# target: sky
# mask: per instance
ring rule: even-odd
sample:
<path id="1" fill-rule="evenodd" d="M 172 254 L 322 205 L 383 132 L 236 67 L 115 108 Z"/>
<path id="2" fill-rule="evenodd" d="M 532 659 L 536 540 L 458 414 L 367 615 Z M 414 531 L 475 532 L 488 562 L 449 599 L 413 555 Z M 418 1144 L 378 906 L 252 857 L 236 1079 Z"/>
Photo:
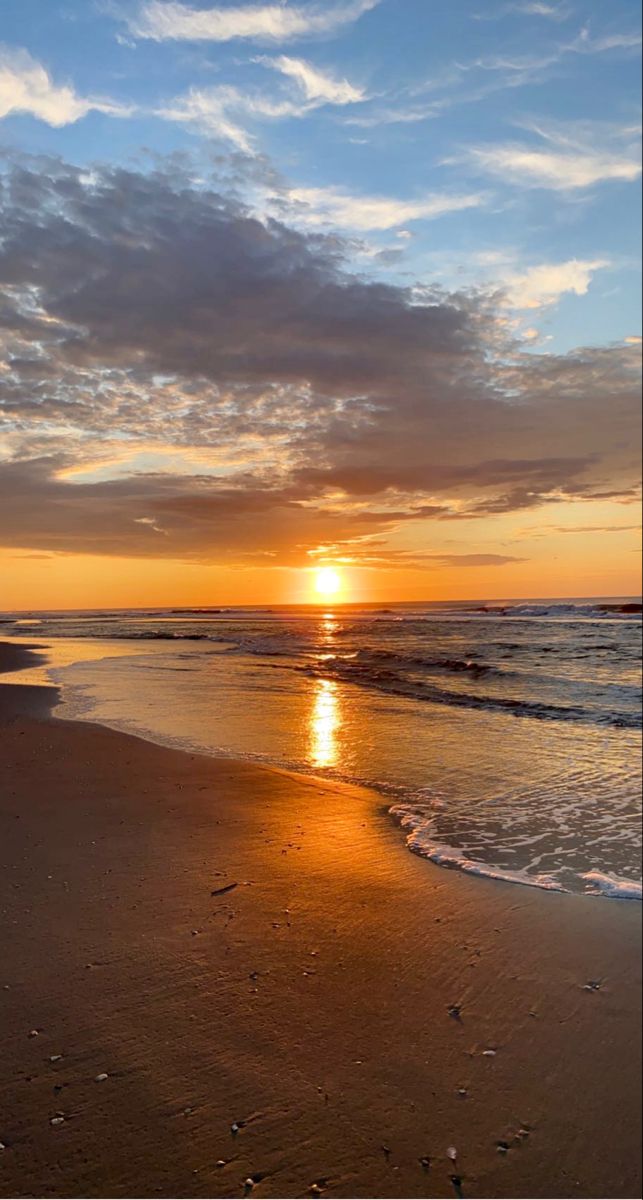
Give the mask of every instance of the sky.
<path id="1" fill-rule="evenodd" d="M 335 569 L 345 601 L 640 594 L 640 28 L 638 6 L 629 0 L 449 0 L 291 0 L 262 4 L 159 0 L 4 0 L 0 40 L 0 609 L 297 602 L 314 599 L 319 569 Z"/>

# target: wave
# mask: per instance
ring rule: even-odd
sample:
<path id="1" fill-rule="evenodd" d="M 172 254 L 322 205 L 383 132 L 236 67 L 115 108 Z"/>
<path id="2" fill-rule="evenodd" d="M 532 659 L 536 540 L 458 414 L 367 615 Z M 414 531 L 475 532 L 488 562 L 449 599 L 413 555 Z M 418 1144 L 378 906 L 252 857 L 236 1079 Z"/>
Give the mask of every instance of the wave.
<path id="1" fill-rule="evenodd" d="M 639 882 L 616 876 L 609 875 L 595 869 L 582 874 L 581 877 L 587 884 L 586 890 L 588 894 L 604 896 L 614 898 L 639 900 L 643 899 L 643 885 Z"/>
<path id="2" fill-rule="evenodd" d="M 423 810 L 419 810 L 411 804 L 395 804 L 389 810 L 389 814 L 406 834 L 406 844 L 410 851 L 443 867 L 454 869 L 481 877 L 550 891 L 565 892 L 570 891 L 555 875 L 518 870 L 511 871 L 499 866 L 470 858 L 463 849 L 440 842 L 436 836 L 435 821 Z M 585 894 L 611 898 L 641 901 L 643 897 L 643 886 L 640 882 L 615 875 L 610 875 L 595 869 L 578 874 L 577 878 L 585 883 Z"/>
<path id="3" fill-rule="evenodd" d="M 465 873 L 510 883 L 539 888 L 544 890 L 562 892 L 568 891 L 558 879 L 548 874 L 530 874 L 526 871 L 509 871 L 498 866 L 471 859 L 463 850 L 440 842 L 436 840 L 434 823 L 426 814 L 409 805 L 393 805 L 388 812 L 406 833 L 406 844 L 410 851 L 443 867 L 460 870 Z"/>
<path id="4" fill-rule="evenodd" d="M 514 697 L 495 696 L 455 691 L 427 682 L 409 678 L 399 671 L 383 665 L 379 666 L 355 659 L 336 659 L 294 668 L 313 678 L 332 679 L 381 691 L 389 694 L 452 707 L 481 710 L 540 720 L 580 722 L 636 729 L 641 727 L 641 713 L 594 711 L 578 706 L 553 704 Z M 488 670 L 499 675 L 506 674 L 494 667 Z"/>
<path id="5" fill-rule="evenodd" d="M 465 658 L 440 657 L 436 658 L 385 650 L 359 650 L 352 661 L 364 666 L 384 664 L 395 664 L 407 669 L 421 668 L 428 670 L 462 673 L 479 676 L 488 675 L 506 675 L 508 672 L 473 659 Z"/>

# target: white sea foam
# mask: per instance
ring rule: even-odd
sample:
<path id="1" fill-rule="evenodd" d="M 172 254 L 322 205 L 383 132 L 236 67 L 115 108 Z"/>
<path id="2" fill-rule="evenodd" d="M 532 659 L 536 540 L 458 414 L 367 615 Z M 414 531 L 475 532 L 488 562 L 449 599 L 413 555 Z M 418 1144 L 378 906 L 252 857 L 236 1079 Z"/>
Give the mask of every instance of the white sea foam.
<path id="1" fill-rule="evenodd" d="M 402 805 L 394 805 L 388 811 L 407 833 L 406 841 L 409 850 L 441 866 L 453 868 L 476 876 L 558 892 L 568 891 L 559 880 L 549 874 L 531 874 L 526 871 L 509 871 L 498 866 L 471 859 L 461 849 L 436 841 L 434 831 L 434 823 L 427 815 L 410 806 Z"/>
<path id="2" fill-rule="evenodd" d="M 639 882 L 616 876 L 611 876 L 597 870 L 593 870 L 580 875 L 587 885 L 586 891 L 590 894 L 622 899 L 641 900 L 643 896 L 643 885 Z"/>

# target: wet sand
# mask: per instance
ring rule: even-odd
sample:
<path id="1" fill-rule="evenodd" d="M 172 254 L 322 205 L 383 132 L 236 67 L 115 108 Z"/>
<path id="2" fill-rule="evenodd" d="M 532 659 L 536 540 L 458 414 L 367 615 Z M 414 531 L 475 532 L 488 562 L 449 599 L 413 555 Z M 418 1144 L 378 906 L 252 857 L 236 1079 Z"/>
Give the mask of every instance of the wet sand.
<path id="1" fill-rule="evenodd" d="M 412 856 L 374 793 L 256 766 L 175 752 L 95 725 L 48 719 L 51 690 L 12 684 L 9 674 L 0 686 L 0 739 L 3 785 L 0 806 L 2 949 L 0 999 L 0 1194 L 4 1196 L 129 1196 L 294 1197 L 310 1195 L 313 1183 L 328 1197 L 640 1197 L 640 904 L 552 894 L 446 871 Z M 19 669 L 30 652 L 11 645 L 0 650 L 0 668 Z"/>

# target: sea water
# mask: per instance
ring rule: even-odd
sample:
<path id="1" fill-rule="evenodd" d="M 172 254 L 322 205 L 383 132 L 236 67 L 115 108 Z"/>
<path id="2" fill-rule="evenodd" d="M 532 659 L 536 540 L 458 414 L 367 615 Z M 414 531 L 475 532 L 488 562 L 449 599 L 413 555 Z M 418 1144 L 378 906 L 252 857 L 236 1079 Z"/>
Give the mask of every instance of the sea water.
<path id="1" fill-rule="evenodd" d="M 410 850 L 445 866 L 540 887 L 608 896 L 640 897 L 641 805 L 641 605 L 624 601 L 539 601 L 532 604 L 344 606 L 326 609 L 272 608 L 5 615 L 0 636 L 14 635 L 49 647 L 49 677 L 62 688 L 59 716 L 97 721 L 171 746 L 282 765 L 322 776 L 369 784 L 381 793 Z"/>

